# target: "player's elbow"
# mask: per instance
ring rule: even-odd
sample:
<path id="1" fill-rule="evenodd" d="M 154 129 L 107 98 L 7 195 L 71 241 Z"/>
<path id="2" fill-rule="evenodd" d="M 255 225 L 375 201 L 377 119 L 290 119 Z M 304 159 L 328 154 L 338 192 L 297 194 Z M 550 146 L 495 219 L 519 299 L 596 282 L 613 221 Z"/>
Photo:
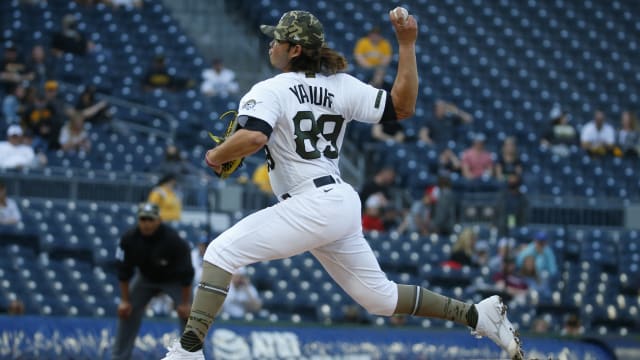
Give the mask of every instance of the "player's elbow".
<path id="1" fill-rule="evenodd" d="M 415 114 L 415 107 L 410 107 L 412 108 L 402 109 L 396 109 L 396 116 L 398 120 L 402 120 L 407 119 L 411 117 Z"/>
<path id="2" fill-rule="evenodd" d="M 268 136 L 265 134 L 261 132 L 257 131 L 250 131 L 248 135 L 249 135 L 247 141 L 252 145 L 257 148 L 260 148 L 267 144 L 268 140 Z"/>

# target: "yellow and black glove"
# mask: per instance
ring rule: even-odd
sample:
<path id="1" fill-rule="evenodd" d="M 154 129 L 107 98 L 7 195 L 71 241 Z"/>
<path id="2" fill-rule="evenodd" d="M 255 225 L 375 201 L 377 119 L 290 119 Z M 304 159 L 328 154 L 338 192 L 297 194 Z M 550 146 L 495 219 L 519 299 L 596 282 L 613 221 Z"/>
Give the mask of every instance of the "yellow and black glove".
<path id="1" fill-rule="evenodd" d="M 227 111 L 220 116 L 221 120 L 229 116 L 233 116 L 227 127 L 223 136 L 222 137 L 214 135 L 210 132 L 208 133 L 210 137 L 216 144 L 216 146 L 221 144 L 229 137 L 238 129 L 237 116 L 237 111 Z M 244 157 L 223 163 L 220 167 L 220 171 L 216 171 L 216 170 L 212 163 L 211 165 L 205 155 L 205 161 L 209 167 L 213 168 L 215 174 L 222 179 L 226 179 L 236 171 L 243 163 Z"/>

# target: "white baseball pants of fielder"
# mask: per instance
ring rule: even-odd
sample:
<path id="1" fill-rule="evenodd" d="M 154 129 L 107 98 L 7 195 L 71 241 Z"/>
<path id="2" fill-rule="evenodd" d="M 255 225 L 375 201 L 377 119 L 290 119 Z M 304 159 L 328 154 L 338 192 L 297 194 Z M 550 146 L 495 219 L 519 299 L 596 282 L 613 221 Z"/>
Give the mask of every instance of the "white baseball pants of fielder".
<path id="1" fill-rule="evenodd" d="M 356 301 L 372 314 L 389 316 L 393 314 L 397 304 L 398 294 L 397 285 L 386 277 L 362 232 L 360 201 L 358 194 L 350 185 L 343 182 L 316 187 L 310 182 L 297 187 L 297 191 L 290 193 L 291 197 L 276 204 L 249 215 L 215 238 L 207 249 L 203 259 L 233 274 L 238 268 L 260 261 L 286 258 L 309 251 L 314 255 L 334 280 Z"/>

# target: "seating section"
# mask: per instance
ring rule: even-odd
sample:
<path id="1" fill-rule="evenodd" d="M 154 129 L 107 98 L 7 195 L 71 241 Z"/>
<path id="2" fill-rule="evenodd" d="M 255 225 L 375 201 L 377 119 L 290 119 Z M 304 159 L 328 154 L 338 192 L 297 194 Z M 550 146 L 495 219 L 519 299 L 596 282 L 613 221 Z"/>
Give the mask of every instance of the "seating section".
<path id="1" fill-rule="evenodd" d="M 24 218 L 12 233 L 7 234 L 0 243 L 3 253 L 10 255 L 0 260 L 0 306 L 15 298 L 23 299 L 28 313 L 50 315 L 113 316 L 118 295 L 114 264 L 114 254 L 121 231 L 135 224 L 134 206 L 126 203 L 71 202 L 44 200 L 21 200 L 20 205 Z M 640 231 L 617 228 L 541 225 L 532 225 L 514 229 L 511 235 L 518 244 L 526 244 L 536 231 L 547 231 L 560 266 L 558 280 L 552 282 L 550 296 L 532 296 L 531 303 L 512 302 L 510 309 L 515 322 L 527 331 L 536 317 L 551 317 L 552 330 L 560 331 L 563 315 L 571 311 L 579 312 L 588 331 L 601 334 L 623 334 L 640 331 L 636 315 L 640 305 L 637 294 L 640 277 Z M 310 254 L 303 254 L 289 259 L 258 263 L 250 266 L 249 273 L 264 300 L 265 309 L 259 316 L 270 321 L 345 321 L 345 312 L 354 302 L 331 278 Z M 455 269 L 441 266 L 449 257 L 455 237 L 444 236 L 369 232 L 367 237 L 383 269 L 393 281 L 420 285 L 447 295 L 476 302 L 492 290 L 492 273 L 488 267 Z M 489 253 L 497 253 L 498 234 L 488 226 L 476 225 L 475 230 L 489 246 Z M 202 225 L 176 225 L 181 235 L 195 244 L 202 236 Z M 409 324 L 420 326 L 449 326 L 445 321 L 410 319 Z M 361 308 L 363 320 L 385 326 L 389 319 L 365 314 Z"/>
<path id="2" fill-rule="evenodd" d="M 624 110 L 637 110 L 640 91 L 640 64 L 633 60 L 639 45 L 634 35 L 640 27 L 638 8 L 632 1 L 615 0 L 610 2 L 588 1 L 579 6 L 566 1 L 551 0 L 514 2 L 505 0 L 490 2 L 476 0 L 462 4 L 453 0 L 437 1 L 416 0 L 402 2 L 419 20 L 418 65 L 421 78 L 419 99 L 415 118 L 405 122 L 407 136 L 415 135 L 424 120 L 431 118 L 433 102 L 437 99 L 451 101 L 474 116 L 474 122 L 446 144 L 436 144 L 435 154 L 448 145 L 458 153 L 470 145 L 470 134 L 474 132 L 486 133 L 488 150 L 498 153 L 503 139 L 507 136 L 516 137 L 525 169 L 525 190 L 530 194 L 584 196 L 591 197 L 636 198 L 640 196 L 637 173 L 637 159 L 592 159 L 575 145 L 567 158 L 559 158 L 540 146 L 540 137 L 547 128 L 549 112 L 556 103 L 571 115 L 571 123 L 578 128 L 593 118 L 594 109 L 602 109 L 613 126 L 619 126 L 619 115 Z M 327 25 L 325 31 L 329 45 L 344 53 L 353 65 L 352 51 L 355 41 L 374 26 L 380 25 L 385 37 L 394 39 L 393 30 L 387 24 L 387 9 L 400 3 L 374 1 L 346 1 L 336 4 L 325 0 L 305 4 L 305 9 L 318 14 Z M 383 154 L 385 164 L 405 164 L 398 169 L 402 186 L 423 189 L 425 182 L 434 183 L 436 175 L 432 150 L 410 144 L 382 144 L 375 150 Z M 273 0 L 260 3 L 264 11 L 256 11 L 254 2 L 243 1 L 242 14 L 252 14 L 254 24 L 276 24 L 282 11 L 301 7 L 298 1 Z M 352 137 L 358 144 L 369 138 L 370 127 L 353 126 Z M 351 71 L 362 79 L 366 75 L 353 66 Z M 387 74 L 388 80 L 392 81 L 394 74 Z M 421 181 L 415 181 L 415 174 L 419 174 Z"/>

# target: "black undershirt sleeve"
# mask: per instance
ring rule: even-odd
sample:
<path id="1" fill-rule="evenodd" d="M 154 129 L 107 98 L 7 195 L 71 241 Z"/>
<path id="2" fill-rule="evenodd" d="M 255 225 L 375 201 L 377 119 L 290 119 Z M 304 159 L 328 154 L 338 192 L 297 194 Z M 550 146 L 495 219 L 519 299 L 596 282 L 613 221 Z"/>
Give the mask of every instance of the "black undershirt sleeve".
<path id="1" fill-rule="evenodd" d="M 389 122 L 393 122 L 398 121 L 397 115 L 393 104 L 392 98 L 389 92 L 387 92 L 387 98 L 385 103 L 385 107 L 381 118 L 380 123 Z"/>
<path id="2" fill-rule="evenodd" d="M 264 134 L 269 138 L 273 130 L 270 124 L 265 121 L 258 118 L 242 115 L 238 120 L 244 118 L 248 119 L 246 121 L 242 121 L 246 124 L 240 128 L 243 129 L 262 132 Z M 241 121 L 237 121 L 240 123 Z"/>

